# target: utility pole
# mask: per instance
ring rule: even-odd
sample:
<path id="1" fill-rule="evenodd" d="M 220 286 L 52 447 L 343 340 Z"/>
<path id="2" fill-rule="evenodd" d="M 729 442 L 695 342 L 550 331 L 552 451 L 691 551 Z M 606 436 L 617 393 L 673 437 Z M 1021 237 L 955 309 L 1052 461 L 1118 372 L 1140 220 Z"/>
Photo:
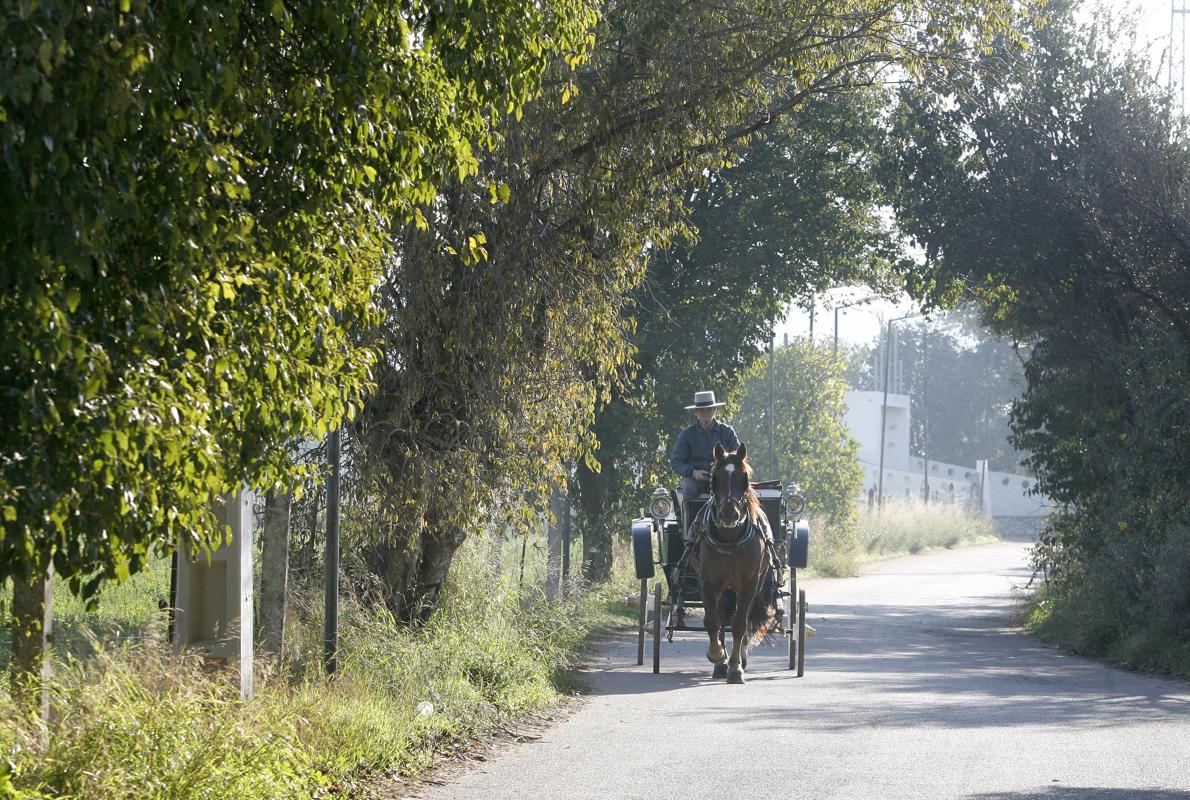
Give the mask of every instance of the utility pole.
<path id="1" fill-rule="evenodd" d="M 887 329 L 885 345 L 883 398 L 881 408 L 880 452 L 879 457 L 878 487 L 877 508 L 882 510 L 883 502 L 883 490 L 887 404 L 889 381 L 890 346 L 893 330 L 893 323 L 919 316 L 917 314 L 911 314 L 892 319 L 887 324 Z"/>
<path id="2" fill-rule="evenodd" d="M 326 549 L 324 562 L 325 578 L 324 664 L 327 674 L 334 674 L 337 669 L 339 569 L 340 551 L 339 543 L 340 521 L 340 478 L 341 458 L 340 427 L 336 426 L 329 434 L 327 444 L 329 473 L 327 487 Z"/>
<path id="3" fill-rule="evenodd" d="M 844 309 L 868 303 L 874 298 L 868 297 L 835 306 L 834 310 L 834 326 L 833 349 L 833 354 L 837 356 L 838 351 L 839 329 L 839 312 Z"/>
<path id="4" fill-rule="evenodd" d="M 777 472 L 775 447 L 774 394 L 773 364 L 775 353 L 775 330 L 770 330 L 768 368 L 769 395 L 768 404 L 768 430 L 770 465 L 770 476 L 776 476 Z"/>
<path id="5" fill-rule="evenodd" d="M 1168 69 L 1167 86 L 1171 93 L 1175 110 L 1180 114 L 1185 114 L 1186 62 L 1186 18 L 1190 11 L 1187 0 L 1171 0 L 1171 11 L 1168 56 Z"/>
<path id="6" fill-rule="evenodd" d="M 928 451 L 928 383 L 929 373 L 928 366 L 929 330 L 928 324 L 923 326 L 922 343 L 922 444 L 923 459 L 924 504 L 928 505 L 930 500 Z"/>
<path id="7" fill-rule="evenodd" d="M 566 596 L 570 572 L 570 555 L 572 536 L 572 501 L 573 479 L 573 464 L 568 462 L 563 523 L 563 540 L 561 573 L 562 581 L 562 596 Z"/>

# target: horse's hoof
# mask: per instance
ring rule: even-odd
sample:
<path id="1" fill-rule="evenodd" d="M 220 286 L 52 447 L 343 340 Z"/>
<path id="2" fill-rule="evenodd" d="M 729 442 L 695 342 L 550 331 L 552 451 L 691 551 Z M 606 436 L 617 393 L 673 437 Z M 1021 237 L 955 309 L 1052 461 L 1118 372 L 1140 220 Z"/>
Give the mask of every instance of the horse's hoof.
<path id="1" fill-rule="evenodd" d="M 742 670 L 732 670 L 727 673 L 727 684 L 744 684 L 745 682 Z"/>
<path id="2" fill-rule="evenodd" d="M 722 679 L 728 676 L 727 664 L 723 663 L 716 663 L 713 668 L 713 679 Z"/>

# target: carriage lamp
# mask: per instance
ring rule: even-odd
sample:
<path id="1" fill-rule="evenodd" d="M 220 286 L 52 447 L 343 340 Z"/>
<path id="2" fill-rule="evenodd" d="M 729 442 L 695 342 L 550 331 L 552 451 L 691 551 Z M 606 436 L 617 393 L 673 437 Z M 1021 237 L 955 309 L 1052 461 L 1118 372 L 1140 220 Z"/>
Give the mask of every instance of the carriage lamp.
<path id="1" fill-rule="evenodd" d="M 790 483 L 786 489 L 786 508 L 789 515 L 795 518 L 799 517 L 806 510 L 807 504 L 806 498 L 802 494 L 799 486 L 794 483 Z"/>
<path id="2" fill-rule="evenodd" d="M 650 512 L 652 516 L 658 519 L 664 518 L 669 514 L 672 504 L 668 491 L 663 487 L 657 487 L 653 493 L 650 505 Z"/>

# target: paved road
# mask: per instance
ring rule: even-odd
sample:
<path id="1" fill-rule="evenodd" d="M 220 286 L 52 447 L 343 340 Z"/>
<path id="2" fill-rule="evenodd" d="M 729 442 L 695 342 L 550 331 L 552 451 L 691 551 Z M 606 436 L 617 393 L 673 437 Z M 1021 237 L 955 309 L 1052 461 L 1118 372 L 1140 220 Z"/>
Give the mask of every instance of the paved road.
<path id="1" fill-rule="evenodd" d="M 423 800 L 619 799 L 784 798 L 1036 800 L 1190 800 L 1190 685 L 1127 673 L 1049 650 L 1009 626 L 1015 588 L 1028 581 L 1024 543 L 1005 543 L 888 561 L 857 579 L 807 582 L 811 622 L 820 630 L 808 649 L 806 678 L 792 678 L 778 649 L 754 648 L 745 687 L 710 681 L 704 640 L 688 634 L 663 647 L 661 676 L 635 664 L 635 640 L 626 638 L 602 655 L 587 673 L 593 696 L 579 711 L 534 743 L 517 746 L 445 786 L 421 790 Z"/>

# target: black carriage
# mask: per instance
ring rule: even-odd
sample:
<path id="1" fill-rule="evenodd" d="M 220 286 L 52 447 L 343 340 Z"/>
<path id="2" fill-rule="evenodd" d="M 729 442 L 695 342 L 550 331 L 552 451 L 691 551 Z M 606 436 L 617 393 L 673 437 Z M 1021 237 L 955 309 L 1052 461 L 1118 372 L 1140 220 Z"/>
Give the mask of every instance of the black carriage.
<path id="1" fill-rule="evenodd" d="M 631 530 L 636 576 L 641 581 L 638 639 L 638 664 L 644 663 L 646 637 L 651 632 L 653 639 L 653 673 L 659 673 L 662 638 L 672 642 L 674 631 L 706 631 L 686 610 L 703 608 L 699 578 L 686 556 L 685 529 L 698 511 L 710 498 L 709 493 L 693 498 L 682 498 L 677 491 L 659 487 L 654 492 L 648 515 L 632 521 Z M 773 533 L 778 565 L 770 580 L 777 610 L 777 634 L 788 639 L 788 668 L 797 670 L 797 677 L 804 676 L 806 593 L 797 587 L 797 571 L 808 564 L 809 525 L 802 517 L 806 503 L 794 484 L 784 488 L 778 480 L 752 483 Z M 649 584 L 659 566 L 665 581 L 655 580 L 651 594 Z"/>

